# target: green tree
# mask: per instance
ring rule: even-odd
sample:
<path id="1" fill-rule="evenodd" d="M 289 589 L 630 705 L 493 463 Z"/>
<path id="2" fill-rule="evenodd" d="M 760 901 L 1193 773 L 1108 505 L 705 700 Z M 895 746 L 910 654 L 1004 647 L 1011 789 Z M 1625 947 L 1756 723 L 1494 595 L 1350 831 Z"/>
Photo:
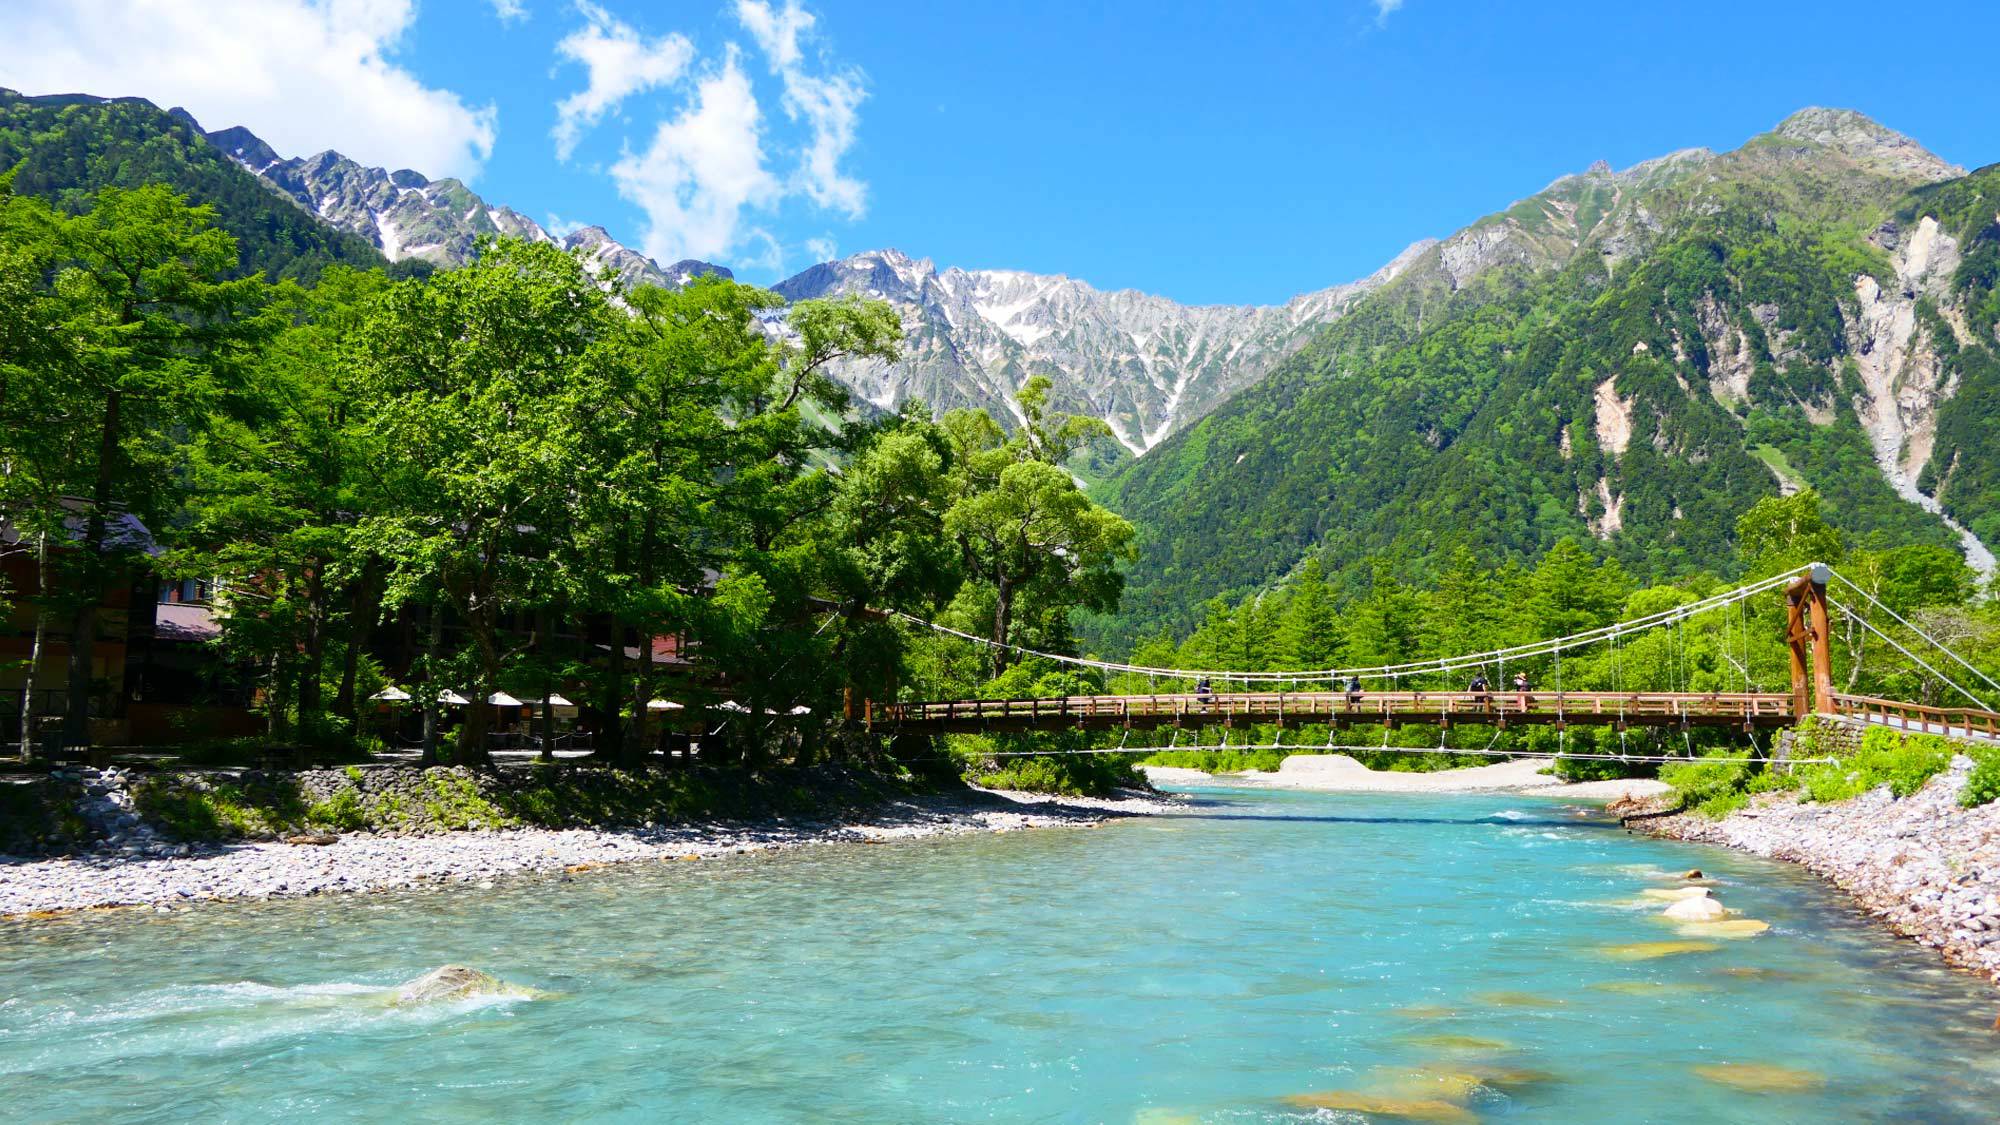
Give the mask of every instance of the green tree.
<path id="1" fill-rule="evenodd" d="M 1129 556 L 1133 531 L 1130 523 L 1092 503 L 1063 469 L 1039 460 L 1023 460 L 1005 466 L 995 486 L 960 500 L 945 514 L 944 529 L 959 545 L 966 571 L 991 586 L 994 604 L 990 637 L 998 644 L 1012 643 L 1017 601 L 1025 596 L 1038 616 L 1046 618 L 1077 607 L 1107 611 L 1115 607 L 1123 584 L 1116 562 Z M 1002 669 L 1009 661 L 1003 649 L 995 659 Z"/>
<path id="2" fill-rule="evenodd" d="M 30 314 L 53 337 L 39 361 L 13 367 L 7 395 L 35 410 L 34 425 L 7 440 L 29 446 L 22 462 L 37 465 L 35 483 L 14 495 L 38 497 L 39 513 L 22 512 L 26 525 L 51 532 L 73 519 L 76 528 L 64 533 L 76 548 L 43 575 L 45 588 L 69 615 L 69 678 L 63 738 L 70 745 L 87 745 L 102 597 L 109 587 L 128 581 L 147 545 L 122 522 L 125 514 L 163 528 L 183 484 L 178 468 L 186 434 L 199 430 L 210 413 L 241 386 L 244 370 L 277 323 L 265 313 L 266 287 L 259 278 L 225 280 L 237 263 L 234 240 L 211 226 L 212 214 L 157 186 L 127 190 L 104 188 L 82 215 L 63 215 L 15 195 L 0 199 L 7 242 L 42 267 L 52 299 L 36 301 Z"/>
<path id="3" fill-rule="evenodd" d="M 611 330 L 613 313 L 603 292 L 573 257 L 551 246 L 504 240 L 488 244 L 476 263 L 417 282 L 400 282 L 376 301 L 348 351 L 350 373 L 373 407 L 357 428 L 375 474 L 370 511 L 355 527 L 355 543 L 385 560 L 387 603 L 447 606 L 465 626 L 476 680 L 456 759 L 475 765 L 487 761 L 488 697 L 496 692 L 508 654 L 502 648 L 503 617 L 572 596 L 581 577 L 569 552 L 555 552 L 576 510 L 578 486 L 602 469 L 587 458 L 586 422 L 606 399 L 596 345 Z"/>
<path id="4" fill-rule="evenodd" d="M 343 341 L 366 314 L 367 306 L 387 286 L 382 274 L 331 267 L 312 291 L 287 286 L 275 308 L 291 321 L 264 349 L 227 411 L 216 411 L 191 446 L 189 511 L 181 534 L 185 545 L 169 557 L 168 570 L 181 577 L 218 579 L 226 646 L 264 669 L 269 721 L 274 729 L 284 723 L 286 700 L 295 711 L 300 733 L 310 739 L 320 735 L 325 704 L 322 683 L 331 649 L 341 652 L 334 712 L 351 721 L 361 642 L 374 615 L 367 601 L 367 560 L 356 557 L 349 536 L 363 501 L 359 489 L 368 469 L 350 432 L 367 407 L 339 359 Z"/>
<path id="5" fill-rule="evenodd" d="M 1764 497 L 1741 515 L 1736 522 L 1738 549 L 1749 577 L 1759 578 L 1799 569 L 1812 562 L 1838 563 L 1845 553 L 1839 533 L 1827 522 L 1818 493 L 1806 488 L 1788 497 Z"/>
<path id="6" fill-rule="evenodd" d="M 1305 671 L 1329 669 L 1337 662 L 1342 640 L 1334 595 L 1327 583 L 1321 563 L 1315 556 L 1307 561 L 1290 587 L 1290 595 L 1278 619 L 1275 643 L 1277 663 L 1284 669 Z"/>

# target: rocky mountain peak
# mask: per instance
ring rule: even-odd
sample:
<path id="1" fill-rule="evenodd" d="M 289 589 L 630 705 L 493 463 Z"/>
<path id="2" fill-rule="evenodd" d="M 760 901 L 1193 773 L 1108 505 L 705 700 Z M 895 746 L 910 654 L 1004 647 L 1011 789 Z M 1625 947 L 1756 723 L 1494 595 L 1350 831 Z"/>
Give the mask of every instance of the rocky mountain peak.
<path id="1" fill-rule="evenodd" d="M 392 262 L 417 257 L 447 268 L 470 261 L 482 236 L 499 235 L 560 244 L 587 252 L 597 267 L 609 269 L 625 286 L 651 284 L 675 288 L 701 273 L 730 273 L 707 262 L 685 261 L 665 270 L 647 257 L 615 241 L 602 227 L 583 228 L 560 240 L 525 215 L 504 206 L 492 206 L 457 179 L 431 180 L 415 170 L 367 167 L 331 149 L 302 159 L 285 159 L 248 129 L 238 126 L 203 134 L 209 141 L 280 194 L 329 225 L 369 240 Z"/>
<path id="2" fill-rule="evenodd" d="M 1069 277 L 1006 269 L 944 268 L 888 247 L 817 265 L 773 287 L 787 301 L 853 294 L 887 300 L 901 315 L 906 343 L 901 360 L 844 364 L 834 373 L 873 404 L 889 410 L 916 398 L 939 410 L 965 406 L 983 407 L 1002 419 L 1013 415 L 1013 394 L 1030 376 L 1050 376 L 1057 408 L 1102 418 L 1128 452 L 1139 454 L 1203 414 L 1232 392 L 1257 380 L 1368 291 L 1394 278 L 1427 248 L 1427 243 L 1410 249 L 1366 280 L 1305 294 L 1277 306 L 1190 306 L 1134 290 L 1103 291 Z"/>
<path id="3" fill-rule="evenodd" d="M 210 142 L 239 163 L 254 171 L 261 168 L 267 168 L 282 159 L 267 143 L 242 126 L 234 126 L 212 133 L 205 134 Z"/>
<path id="4" fill-rule="evenodd" d="M 1801 109 L 1784 119 L 1767 135 L 1772 138 L 1817 146 L 1842 152 L 1863 165 L 1888 173 L 1930 182 L 1965 175 L 1965 170 L 1940 158 L 1909 137 L 1887 127 L 1854 110 L 1814 106 Z"/>

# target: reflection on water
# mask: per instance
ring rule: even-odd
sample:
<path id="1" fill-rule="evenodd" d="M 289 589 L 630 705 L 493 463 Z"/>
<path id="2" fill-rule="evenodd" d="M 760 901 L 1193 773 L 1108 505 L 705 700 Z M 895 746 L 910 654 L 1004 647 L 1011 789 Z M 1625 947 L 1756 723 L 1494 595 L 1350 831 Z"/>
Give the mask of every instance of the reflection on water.
<path id="1" fill-rule="evenodd" d="M 1990 1120 L 2000 1095 L 1991 990 L 1872 928 L 1802 873 L 1751 858 L 1649 840 L 1521 798 L 1259 793 L 1210 792 L 1187 815 L 1090 831 L 1045 831 L 627 869 L 495 888 L 213 907 L 167 916 L 128 912 L 0 929 L 0 1073 L 8 1121 L 379 1120 L 1049 1121 L 1592 1120 L 1643 1117 L 1651 1121 Z M 549 993 L 400 1007 L 387 1002 L 396 984 L 452 961 Z M 1661 926 L 1655 890 L 1697 864 L 1738 919 L 1770 922 L 1768 931 Z"/>

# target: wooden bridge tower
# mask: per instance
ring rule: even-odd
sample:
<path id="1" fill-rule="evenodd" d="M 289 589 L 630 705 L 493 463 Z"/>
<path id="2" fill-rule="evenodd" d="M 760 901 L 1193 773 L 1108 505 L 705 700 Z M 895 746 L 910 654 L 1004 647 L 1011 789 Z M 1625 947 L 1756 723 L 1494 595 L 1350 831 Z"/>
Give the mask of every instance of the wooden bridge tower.
<path id="1" fill-rule="evenodd" d="M 1793 713 L 1799 717 L 1809 713 L 1835 714 L 1831 658 L 1830 620 L 1826 592 L 1831 568 L 1815 563 L 1786 588 L 1788 608 L 1787 634 L 1791 655 Z"/>

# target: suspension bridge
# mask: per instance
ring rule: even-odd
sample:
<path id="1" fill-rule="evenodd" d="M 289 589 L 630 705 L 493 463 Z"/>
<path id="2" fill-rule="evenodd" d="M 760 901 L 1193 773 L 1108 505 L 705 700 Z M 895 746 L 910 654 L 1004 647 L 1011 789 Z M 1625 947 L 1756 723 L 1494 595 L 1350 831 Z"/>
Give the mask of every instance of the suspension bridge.
<path id="1" fill-rule="evenodd" d="M 2000 683 L 1828 566 L 1815 563 L 1803 572 L 1766 579 L 1650 615 L 1561 637 L 1483 652 L 1399 664 L 1298 671 L 1163 668 L 1038 652 L 904 615 L 912 624 L 966 641 L 1100 673 L 1142 675 L 1152 682 L 1208 681 L 1226 689 L 1007 699 L 950 699 L 880 703 L 866 700 L 859 718 L 869 730 L 896 735 L 1077 730 L 1175 732 L 1212 728 L 1326 726 L 1331 732 L 1356 726 L 1429 725 L 1442 729 L 1470 724 L 1499 730 L 1531 725 L 1645 728 L 1736 730 L 1748 734 L 1789 727 L 1810 714 L 1907 731 L 2000 742 L 2000 711 L 1958 681 L 1980 681 L 2000 700 Z M 1750 679 L 1749 599 L 1781 594 L 1785 601 L 1790 685 L 1787 691 L 1672 691 L 1564 690 L 1563 657 L 1656 629 L 1676 629 L 1700 615 L 1737 606 L 1743 659 L 1727 656 Z M 1833 672 L 1832 614 L 1835 609 L 1970 702 L 1970 706 L 1943 707 L 1836 691 Z M 1487 669 L 1499 672 L 1489 690 L 1422 690 L 1404 685 Z M 1531 664 L 1553 667 L 1554 683 L 1526 690 L 1509 688 L 1506 670 Z M 1934 665 L 1890 635 L 1891 622 L 1904 628 L 1918 647 L 1931 646 Z M 1867 606 L 1867 610 L 1829 595 L 1832 581 Z"/>

